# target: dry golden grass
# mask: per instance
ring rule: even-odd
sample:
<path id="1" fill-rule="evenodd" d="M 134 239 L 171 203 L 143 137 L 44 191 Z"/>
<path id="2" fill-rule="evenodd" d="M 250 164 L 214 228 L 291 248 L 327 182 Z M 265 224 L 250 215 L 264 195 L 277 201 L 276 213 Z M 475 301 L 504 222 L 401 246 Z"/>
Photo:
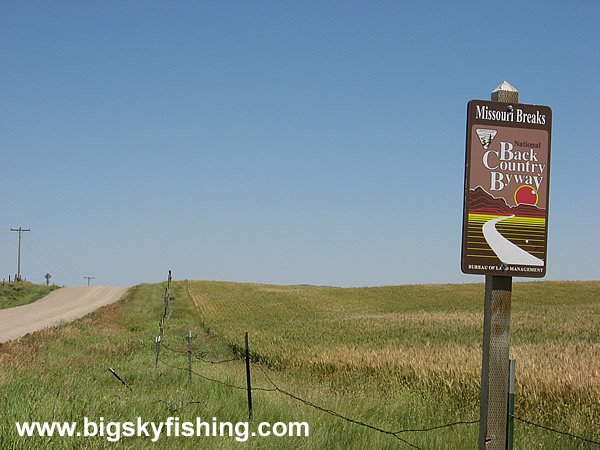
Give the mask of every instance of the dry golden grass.
<path id="1" fill-rule="evenodd" d="M 243 331 L 250 331 L 252 348 L 257 357 L 273 366 L 316 374 L 365 379 L 384 384 L 405 380 L 415 386 L 443 388 L 477 398 L 481 373 L 483 312 L 483 285 L 434 285 L 347 289 L 300 286 L 273 286 L 249 284 L 190 282 L 188 288 L 204 322 L 212 333 L 232 343 L 240 342 Z M 523 405 L 548 409 L 553 404 L 569 402 L 591 408 L 596 422 L 600 423 L 600 282 L 537 282 L 533 283 L 515 283 L 513 293 L 511 358 L 517 359 L 517 391 Z"/>

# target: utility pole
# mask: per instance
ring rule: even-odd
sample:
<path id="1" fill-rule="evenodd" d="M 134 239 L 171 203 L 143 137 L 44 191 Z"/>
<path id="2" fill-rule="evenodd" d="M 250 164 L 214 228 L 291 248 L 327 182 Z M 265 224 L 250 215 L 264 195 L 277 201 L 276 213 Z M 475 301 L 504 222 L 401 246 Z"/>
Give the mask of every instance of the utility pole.
<path id="1" fill-rule="evenodd" d="M 22 229 L 22 227 L 17 228 L 19 229 L 11 228 L 11 231 L 20 233 L 19 234 L 19 238 L 18 255 L 18 267 L 17 280 L 14 281 L 21 281 L 21 269 L 20 271 L 21 265 L 21 245 L 22 233 L 32 231 L 29 229 Z"/>
<path id="2" fill-rule="evenodd" d="M 95 277 L 87 276 L 85 276 L 82 278 L 87 279 L 87 285 L 90 286 L 90 281 L 91 279 L 95 279 Z"/>

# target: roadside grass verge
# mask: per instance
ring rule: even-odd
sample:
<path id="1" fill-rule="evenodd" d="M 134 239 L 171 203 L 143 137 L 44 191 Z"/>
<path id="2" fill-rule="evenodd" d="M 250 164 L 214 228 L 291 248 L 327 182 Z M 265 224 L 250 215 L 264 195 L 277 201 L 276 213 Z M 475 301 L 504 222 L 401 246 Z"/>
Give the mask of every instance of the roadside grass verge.
<path id="1" fill-rule="evenodd" d="M 155 369 L 155 339 L 162 314 L 165 283 L 133 287 L 125 298 L 74 322 L 34 333 L 0 346 L 0 448 L 104 448 L 111 445 L 108 436 L 82 437 L 18 437 L 14 421 L 82 422 L 84 417 L 97 422 L 164 422 L 170 415 L 184 421 L 226 421 L 234 423 L 248 420 L 243 353 L 244 331 L 250 335 L 252 383 L 254 388 L 275 389 L 270 379 L 282 390 L 351 419 L 389 431 L 428 428 L 452 422 L 478 420 L 484 285 L 405 286 L 351 289 L 185 281 L 171 284 L 171 319 L 166 322 L 159 363 Z M 517 359 L 516 414 L 531 421 L 597 440 L 600 428 L 600 390 L 598 386 L 600 298 L 598 282 L 572 283 L 514 283 L 511 356 Z M 252 433 L 260 422 L 307 422 L 310 426 L 310 437 L 249 437 L 244 443 L 232 437 L 165 437 L 120 437 L 119 448 L 411 448 L 396 438 L 334 416 L 279 392 L 254 390 Z M 398 436 L 420 448 L 472 448 L 478 433 L 478 424 L 462 424 L 427 432 L 406 432 Z M 514 434 L 517 448 L 595 448 L 588 444 L 518 423 Z M 194 353 L 192 383 L 188 382 L 188 329 L 192 328 Z M 134 390 L 128 390 L 107 369 L 111 366 Z"/>
<path id="2" fill-rule="evenodd" d="M 47 295 L 54 290 L 59 288 L 59 286 L 49 286 L 33 284 L 33 283 L 25 281 L 20 281 L 18 282 L 5 282 L 0 285 L 0 309 L 4 309 L 28 304 L 34 302 Z"/>

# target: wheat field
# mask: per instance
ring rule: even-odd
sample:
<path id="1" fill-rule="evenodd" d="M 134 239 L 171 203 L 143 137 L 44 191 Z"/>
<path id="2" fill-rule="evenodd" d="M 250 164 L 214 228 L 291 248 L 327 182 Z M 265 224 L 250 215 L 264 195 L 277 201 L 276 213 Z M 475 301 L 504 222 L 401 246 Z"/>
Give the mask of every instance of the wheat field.
<path id="1" fill-rule="evenodd" d="M 321 379 L 330 379 L 341 385 L 367 383 L 385 388 L 409 385 L 412 391 L 437 392 L 456 404 L 470 403 L 477 410 L 481 372 L 484 286 L 480 284 L 399 286 L 349 289 L 305 286 L 281 286 L 193 281 L 188 283 L 188 289 L 203 323 L 212 334 L 234 345 L 245 330 L 250 334 L 254 358 L 275 369 L 305 374 Z M 517 397 L 515 414 L 545 423 L 572 424 L 580 431 L 598 435 L 600 428 L 600 282 L 529 282 L 514 284 L 512 297 L 510 358 L 517 361 Z"/>

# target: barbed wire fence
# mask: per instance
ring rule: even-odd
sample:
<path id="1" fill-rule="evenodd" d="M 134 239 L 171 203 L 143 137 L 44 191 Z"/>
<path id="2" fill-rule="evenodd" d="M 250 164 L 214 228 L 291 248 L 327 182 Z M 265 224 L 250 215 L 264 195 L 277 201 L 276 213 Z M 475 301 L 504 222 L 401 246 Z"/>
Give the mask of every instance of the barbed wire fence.
<path id="1" fill-rule="evenodd" d="M 542 425 L 532 422 L 522 418 L 515 415 L 511 415 L 511 417 L 518 421 L 520 421 L 529 425 L 546 430 L 551 432 L 569 437 L 586 442 L 598 445 L 600 446 L 600 442 L 579 436 L 566 432 L 558 430 Z"/>
<path id="2" fill-rule="evenodd" d="M 470 425 L 479 423 L 479 420 L 464 420 L 423 428 L 413 428 L 397 430 L 387 430 L 344 415 L 303 398 L 284 389 L 274 382 L 261 364 L 254 361 L 253 366 L 257 367 L 269 382 L 272 387 L 252 387 L 252 391 L 275 392 L 284 395 L 312 408 L 351 423 L 385 434 L 390 435 L 404 442 L 413 448 L 419 448 L 398 436 L 405 433 L 411 433 L 428 432 L 460 425 Z M 600 442 L 584 437 L 545 426 L 525 419 L 516 415 L 510 415 L 516 420 L 526 424 L 532 426 L 551 432 L 600 446 Z M 192 369 L 192 374 L 206 381 L 216 383 L 229 388 L 244 391 L 248 388 L 243 386 L 239 386 L 228 383 L 209 377 Z M 209 364 L 224 364 L 241 361 L 241 357 L 217 361 L 212 361 L 192 353 L 192 357 L 199 361 Z M 189 368 L 175 366 L 166 362 L 161 359 L 160 363 L 169 368 L 184 371 L 189 371 Z M 189 351 L 177 350 L 163 344 L 163 348 L 171 352 L 181 354 L 187 354 Z"/>
<path id="3" fill-rule="evenodd" d="M 191 342 L 191 331 L 190 329 L 188 350 L 177 350 L 165 344 L 162 340 L 164 329 L 164 321 L 169 319 L 173 311 L 168 312 L 170 298 L 169 293 L 170 284 L 172 280 L 170 269 L 167 287 L 165 291 L 165 308 L 159 324 L 159 332 L 156 338 L 156 367 L 159 363 L 171 369 L 188 372 L 190 379 L 193 375 L 205 381 L 217 384 L 227 388 L 245 391 L 254 391 L 278 393 L 314 409 L 345 421 L 349 423 L 391 436 L 412 448 L 418 449 L 421 448 L 399 436 L 408 433 L 425 433 L 461 425 L 471 425 L 479 423 L 479 419 L 475 420 L 463 420 L 422 428 L 401 429 L 396 431 L 384 429 L 357 419 L 352 418 L 303 398 L 276 384 L 263 366 L 258 361 L 252 361 L 253 366 L 257 366 L 272 387 L 261 387 L 239 386 L 209 377 L 193 369 L 191 362 L 192 358 L 203 363 L 211 365 L 217 365 L 235 363 L 243 360 L 243 354 L 229 359 L 215 361 L 193 352 Z M 584 442 L 600 446 L 600 441 L 598 441 L 559 430 L 527 420 L 514 414 L 510 414 L 511 418 L 527 425 Z M 160 347 L 170 352 L 188 356 L 190 362 L 187 368 L 174 365 L 159 358 Z M 167 405 L 172 412 L 179 410 L 173 407 L 173 401 L 156 400 Z M 131 390 L 130 386 L 117 375 L 111 368 L 110 370 L 125 386 Z M 188 402 L 183 407 L 200 402 L 193 399 Z"/>

